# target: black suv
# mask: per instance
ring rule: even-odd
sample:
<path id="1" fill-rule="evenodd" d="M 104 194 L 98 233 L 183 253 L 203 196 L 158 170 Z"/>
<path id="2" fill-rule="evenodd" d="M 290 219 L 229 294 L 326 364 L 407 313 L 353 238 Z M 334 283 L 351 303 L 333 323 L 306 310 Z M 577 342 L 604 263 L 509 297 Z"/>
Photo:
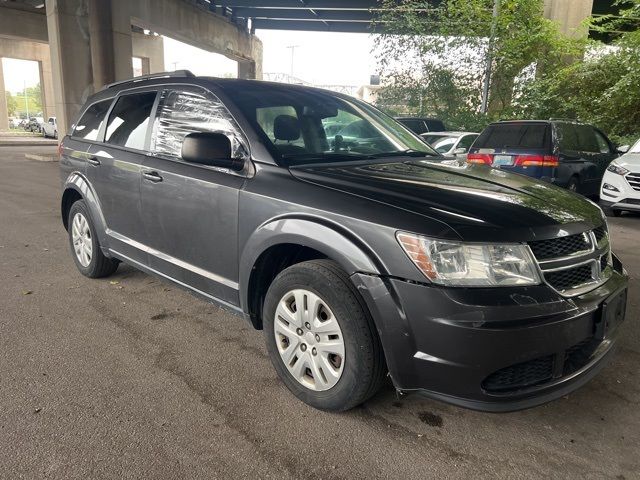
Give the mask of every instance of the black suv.
<path id="1" fill-rule="evenodd" d="M 183 287 L 242 316 L 257 329 L 263 329 L 270 358 L 281 379 L 296 396 L 319 409 L 344 410 L 359 404 L 377 392 L 387 373 L 399 391 L 421 391 L 434 398 L 477 409 L 499 411 L 529 407 L 566 394 L 589 380 L 611 355 L 626 303 L 627 277 L 619 261 L 611 253 L 605 218 L 597 205 L 573 193 L 519 175 L 475 165 L 449 165 L 414 134 L 372 106 L 348 96 L 308 87 L 232 79 L 197 78 L 185 71 L 113 84 L 90 98 L 61 147 L 62 213 L 76 267 L 91 278 L 108 276 L 122 261 Z M 356 123 L 368 126 L 348 139 L 325 133 L 331 125 Z"/>
<path id="2" fill-rule="evenodd" d="M 505 170 L 537 178 L 588 196 L 598 196 L 603 175 L 609 163 L 621 154 L 604 133 L 591 125 L 565 120 L 555 120 L 543 121 L 533 120 L 531 121 L 504 121 L 490 124 L 475 141 L 467 157 L 468 162 L 485 164 Z"/>

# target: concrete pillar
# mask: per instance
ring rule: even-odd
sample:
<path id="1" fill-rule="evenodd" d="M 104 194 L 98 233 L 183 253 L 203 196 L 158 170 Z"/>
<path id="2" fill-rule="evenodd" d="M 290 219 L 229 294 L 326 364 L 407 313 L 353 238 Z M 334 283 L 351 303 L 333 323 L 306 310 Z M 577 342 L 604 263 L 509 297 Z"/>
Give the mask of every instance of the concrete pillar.
<path id="1" fill-rule="evenodd" d="M 114 46 L 113 44 L 112 33 L 111 0 L 89 0 L 88 7 L 88 19 L 90 31 L 90 43 L 93 83 L 95 90 L 99 90 L 105 85 L 115 81 Z"/>
<path id="2" fill-rule="evenodd" d="M 111 17 L 112 37 L 114 53 L 114 72 L 116 81 L 128 79 L 133 77 L 133 72 L 132 61 L 133 53 L 131 23 L 131 15 L 130 8 L 133 2 L 129 0 L 111 0 Z M 147 8 L 153 8 L 150 1 Z M 95 1 L 103 1 L 101 0 L 92 0 Z"/>
<path id="3" fill-rule="evenodd" d="M 52 73 L 51 61 L 47 51 L 47 55 L 42 57 L 43 58 L 39 61 L 43 111 L 45 116 L 56 116 L 55 100 Z"/>
<path id="4" fill-rule="evenodd" d="M 0 131 L 9 129 L 8 114 L 8 107 L 7 103 L 5 86 L 3 70 L 2 58 L 0 58 Z"/>
<path id="5" fill-rule="evenodd" d="M 561 32 L 570 37 L 577 38 L 585 38 L 588 34 L 588 29 L 584 26 L 583 22 L 591 15 L 593 7 L 593 0 L 544 0 L 544 17 L 559 24 Z"/>
<path id="6" fill-rule="evenodd" d="M 256 61 L 237 61 L 237 77 L 240 79 L 256 79 Z"/>
<path id="7" fill-rule="evenodd" d="M 88 96 L 94 93 L 92 69 L 90 40 L 88 24 L 87 4 L 85 0 L 46 0 L 46 11 L 49 43 L 51 56 L 55 101 L 55 110 L 57 115 L 59 136 L 63 137 L 77 117 Z"/>
<path id="8" fill-rule="evenodd" d="M 162 36 L 146 35 L 142 33 L 132 32 L 132 56 L 142 58 L 142 68 L 143 74 L 157 73 L 166 71 L 164 61 L 164 42 Z"/>

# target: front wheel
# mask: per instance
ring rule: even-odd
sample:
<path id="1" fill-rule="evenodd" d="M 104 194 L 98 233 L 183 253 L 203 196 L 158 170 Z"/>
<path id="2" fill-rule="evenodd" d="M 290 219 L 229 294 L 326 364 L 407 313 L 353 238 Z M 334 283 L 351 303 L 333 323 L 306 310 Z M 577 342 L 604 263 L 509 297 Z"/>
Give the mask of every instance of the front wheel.
<path id="1" fill-rule="evenodd" d="M 355 407 L 375 394 L 381 386 L 386 370 L 382 349 L 372 320 L 366 306 L 346 274 L 336 263 L 326 260 L 313 260 L 289 267 L 279 274 L 271 285 L 266 295 L 263 320 L 266 343 L 270 358 L 278 374 L 290 391 L 304 402 L 318 409 L 333 411 L 343 411 Z"/>

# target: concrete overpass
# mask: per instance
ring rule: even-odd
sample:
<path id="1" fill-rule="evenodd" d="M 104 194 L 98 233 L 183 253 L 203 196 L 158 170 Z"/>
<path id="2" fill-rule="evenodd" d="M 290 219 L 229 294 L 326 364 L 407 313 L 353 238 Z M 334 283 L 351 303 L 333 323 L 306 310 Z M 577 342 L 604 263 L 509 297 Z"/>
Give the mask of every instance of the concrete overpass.
<path id="1" fill-rule="evenodd" d="M 178 0 L 0 0 L 0 56 L 38 61 L 40 66 L 44 114 L 57 116 L 61 136 L 76 116 L 88 96 L 108 83 L 133 77 L 132 57 L 136 56 L 142 59 L 143 73 L 153 73 L 165 70 L 160 38 L 142 33 L 145 28 L 208 51 L 224 55 L 238 62 L 238 76 L 242 78 L 261 78 L 262 66 L 262 45 L 259 39 L 247 29 L 246 23 L 212 11 L 207 2 Z M 7 128 L 7 107 L 0 63 L 0 130 Z"/>

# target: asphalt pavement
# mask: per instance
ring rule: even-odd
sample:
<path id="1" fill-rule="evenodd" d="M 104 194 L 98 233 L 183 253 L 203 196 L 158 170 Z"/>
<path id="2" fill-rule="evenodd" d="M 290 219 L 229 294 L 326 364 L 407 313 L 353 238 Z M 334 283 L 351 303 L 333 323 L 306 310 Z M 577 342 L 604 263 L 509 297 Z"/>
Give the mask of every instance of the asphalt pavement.
<path id="1" fill-rule="evenodd" d="M 541 407 L 509 414 L 486 414 L 458 408 L 415 395 L 398 397 L 390 385 L 363 406 L 342 414 L 323 413 L 306 406 L 290 394 L 276 376 L 267 357 L 262 336 L 242 320 L 163 281 L 122 265 L 113 277 L 94 281 L 79 275 L 73 263 L 59 213 L 60 185 L 57 164 L 26 160 L 23 154 L 41 152 L 43 147 L 0 147 L 0 478 L 96 479 L 101 478 L 325 478 L 441 478 L 534 478 L 627 479 L 640 478 L 640 332 L 638 321 L 640 258 L 640 215 L 627 215 L 609 221 L 614 247 L 631 275 L 630 302 L 617 356 L 596 378 L 577 392 Z"/>

